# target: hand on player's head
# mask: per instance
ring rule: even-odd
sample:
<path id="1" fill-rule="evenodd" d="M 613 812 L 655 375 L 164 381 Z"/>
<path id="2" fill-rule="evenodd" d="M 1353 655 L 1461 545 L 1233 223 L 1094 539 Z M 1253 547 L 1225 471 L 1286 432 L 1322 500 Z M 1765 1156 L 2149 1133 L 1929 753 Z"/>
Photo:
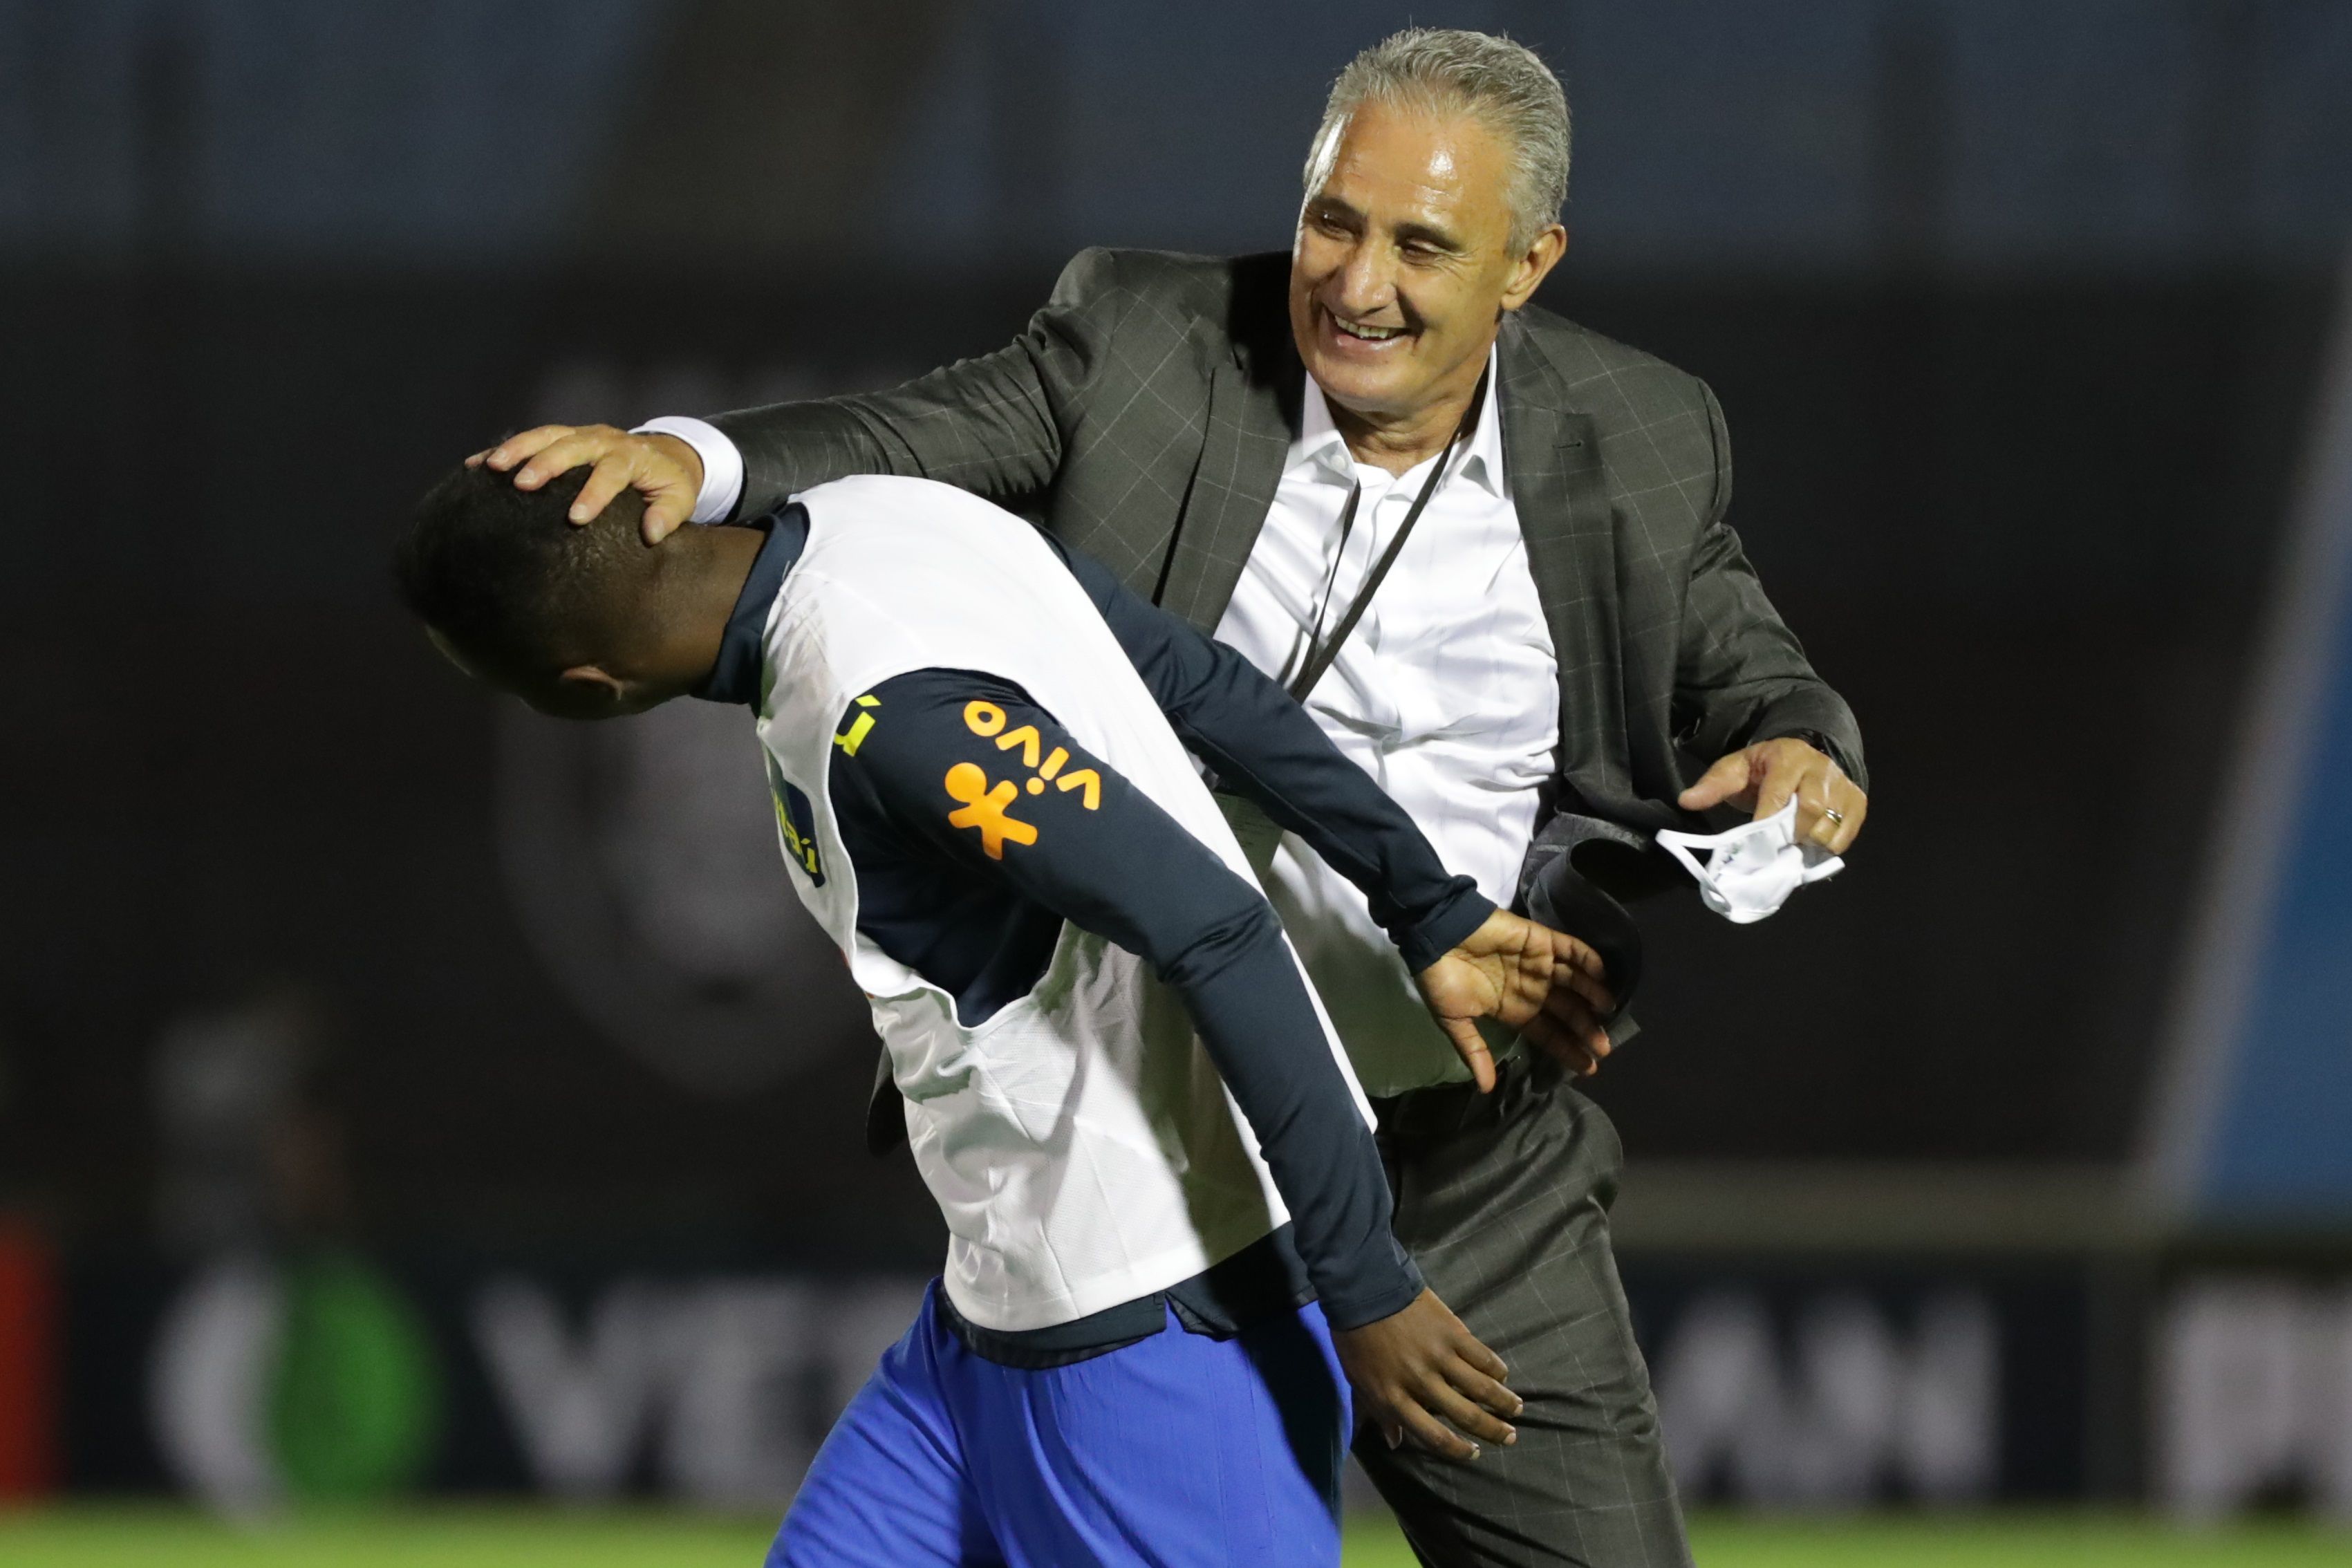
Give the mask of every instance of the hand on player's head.
<path id="1" fill-rule="evenodd" d="M 691 519 L 703 479 L 700 459 L 690 446 L 672 436 L 634 434 L 608 425 L 545 425 L 509 437 L 494 447 L 467 458 L 466 466 L 511 473 L 514 487 L 524 491 L 537 490 L 583 465 L 593 465 L 567 508 L 570 521 L 583 525 L 597 519 L 616 498 L 634 491 L 645 508 L 639 523 L 646 543 L 656 544 Z"/>

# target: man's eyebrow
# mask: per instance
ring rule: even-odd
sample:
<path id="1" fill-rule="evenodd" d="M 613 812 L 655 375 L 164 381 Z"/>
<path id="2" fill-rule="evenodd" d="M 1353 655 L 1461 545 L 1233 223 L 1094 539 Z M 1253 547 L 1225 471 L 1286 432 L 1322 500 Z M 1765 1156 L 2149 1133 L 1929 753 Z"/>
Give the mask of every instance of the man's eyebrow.
<path id="1" fill-rule="evenodd" d="M 1432 224 L 1410 220 L 1394 226 L 1394 236 L 1400 244 L 1417 243 L 1451 253 L 1459 253 L 1465 248 L 1462 241 L 1450 231 Z M 1361 210 L 1337 195 L 1318 193 L 1307 203 L 1307 210 L 1318 214 L 1339 216 L 1359 223 L 1367 222 L 1367 216 Z"/>
<path id="2" fill-rule="evenodd" d="M 1463 247 L 1460 240 L 1449 231 L 1431 225 L 1415 222 L 1405 222 L 1396 226 L 1394 232 L 1400 243 L 1420 243 L 1448 251 L 1458 251 Z"/>

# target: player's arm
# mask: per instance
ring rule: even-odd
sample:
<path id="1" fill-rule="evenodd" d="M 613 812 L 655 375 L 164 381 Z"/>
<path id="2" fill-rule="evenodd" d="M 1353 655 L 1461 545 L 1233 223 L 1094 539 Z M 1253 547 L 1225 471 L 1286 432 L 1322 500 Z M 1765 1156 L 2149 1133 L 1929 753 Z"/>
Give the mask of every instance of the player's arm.
<path id="1" fill-rule="evenodd" d="M 1614 1009 L 1599 956 L 1586 944 L 1498 910 L 1467 876 L 1451 876 L 1418 826 L 1361 769 L 1349 763 L 1286 690 L 1239 654 L 1126 588 L 1109 570 L 1078 551 L 1049 541 L 1063 556 L 1181 739 L 1217 773 L 1221 784 L 1250 797 L 1361 891 L 1483 1088 L 1491 1087 L 1493 1068 L 1472 1019 L 1495 1016 L 1572 1067 L 1588 1072 L 1611 1047 L 1602 1020 Z"/>
<path id="2" fill-rule="evenodd" d="M 1303 709 L 1244 658 L 1125 587 L 1108 568 L 1082 552 L 1053 541 L 1186 746 L 1209 763 L 1223 785 L 1247 795 L 1366 894 L 1374 916 L 1412 969 L 1423 968 L 1479 926 L 1495 907 L 1466 876 L 1450 876 L 1434 849 L 1409 817 L 1359 768 L 1346 762 Z"/>
<path id="3" fill-rule="evenodd" d="M 1108 764 L 1093 756 L 1015 685 L 966 671 L 925 670 L 887 680 L 845 715 L 840 735 L 859 735 L 835 758 L 835 788 L 863 793 L 904 838 L 992 879 L 1144 958 L 1181 999 L 1207 1051 L 1253 1129 L 1292 1217 L 1295 1243 L 1333 1329 L 1379 1348 L 1381 1387 L 1368 1391 L 1387 1419 L 1443 1449 L 1461 1443 L 1440 1430 L 1437 1418 L 1489 1441 L 1511 1440 L 1498 1415 L 1518 1405 L 1496 1380 L 1502 1365 L 1435 1300 L 1390 1230 L 1391 1197 L 1374 1144 L 1274 914 L 1259 891 Z"/>

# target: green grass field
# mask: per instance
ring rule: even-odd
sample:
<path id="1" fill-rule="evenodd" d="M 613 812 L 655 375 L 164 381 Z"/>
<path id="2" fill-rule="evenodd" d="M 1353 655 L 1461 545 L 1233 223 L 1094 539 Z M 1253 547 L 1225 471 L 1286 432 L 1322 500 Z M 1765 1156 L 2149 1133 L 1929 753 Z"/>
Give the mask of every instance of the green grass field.
<path id="1" fill-rule="evenodd" d="M 146 1563 L 178 1568 L 748 1568 L 759 1561 L 772 1527 L 765 1522 L 644 1511 L 566 1510 L 505 1507 L 446 1508 L 386 1514 L 305 1516 L 261 1526 L 234 1527 L 174 1508 L 76 1508 L 0 1514 L 0 1563 L 10 1568 L 107 1568 Z M 2189 1532 L 2127 1516 L 2050 1514 L 1748 1518 L 1717 1514 L 1694 1524 L 1696 1556 L 1706 1568 L 1860 1568 L 1899 1563 L 1937 1568 L 2275 1568 L 2352 1564 L 2352 1534 L 2282 1522 Z M 1365 1521 L 1350 1533 L 1348 1568 L 1412 1568 L 1412 1560 L 1386 1521 Z"/>

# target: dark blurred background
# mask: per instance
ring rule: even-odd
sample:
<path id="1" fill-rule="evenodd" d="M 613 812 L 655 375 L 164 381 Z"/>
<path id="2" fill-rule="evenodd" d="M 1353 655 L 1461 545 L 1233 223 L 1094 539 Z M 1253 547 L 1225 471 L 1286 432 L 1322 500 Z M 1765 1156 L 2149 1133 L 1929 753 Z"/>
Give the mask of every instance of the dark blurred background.
<path id="1" fill-rule="evenodd" d="M 1739 474 L 1732 515 L 1779 605 L 1864 721 L 1874 813 L 1848 874 L 1760 927 L 1730 928 L 1691 904 L 1653 912 L 1644 1034 L 1595 1087 L 1630 1149 L 1618 1233 L 1687 1486 L 1756 1500 L 2151 1494 L 2194 1510 L 2286 1497 L 2351 1513 L 2351 1393 L 2289 1397 L 2352 1351 L 2352 847 L 2318 784 L 2352 765 L 2351 420 L 2337 302 L 2352 216 L 2352 6 L 2332 0 L 2023 5 L 2004 0 L 1100 6 L 1076 0 L 582 0 L 545 3 L 0 0 L 0 422 L 10 521 L 0 581 L 0 1491 L 189 1485 L 222 1501 L 412 1487 L 670 1490 L 723 1502 L 787 1492 L 824 1415 L 892 1335 L 941 1237 L 910 1167 L 861 1152 L 872 1043 L 859 1000 L 784 889 L 751 741 L 715 709 L 573 732 L 499 704 L 440 666 L 388 592 L 386 549 L 412 499 L 463 454 L 541 419 L 636 419 L 878 385 L 1005 341 L 1084 245 L 1284 249 L 1325 85 L 1352 52 L 1407 20 L 1509 31 L 1560 72 L 1577 121 L 1568 256 L 1542 302 L 1707 378 L 1727 412 Z M 301 1420 L 367 1386 L 405 1390 L 340 1460 L 299 1460 Z M 726 1378 L 789 1395 L 711 1423 L 677 1415 Z M 681 1335 L 736 1358 L 683 1371 Z M 244 1383 L 279 1366 L 266 1421 Z"/>

